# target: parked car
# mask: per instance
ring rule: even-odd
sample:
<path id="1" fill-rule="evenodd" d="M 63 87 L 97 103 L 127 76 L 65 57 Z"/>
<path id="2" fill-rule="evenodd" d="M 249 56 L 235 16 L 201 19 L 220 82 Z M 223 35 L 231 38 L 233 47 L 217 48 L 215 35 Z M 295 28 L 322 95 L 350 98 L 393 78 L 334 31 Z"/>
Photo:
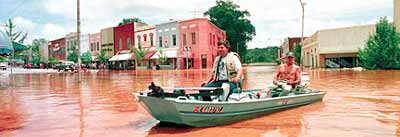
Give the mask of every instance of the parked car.
<path id="1" fill-rule="evenodd" d="M 29 69 L 30 69 L 32 65 L 30 63 L 26 63 L 24 66 L 24 68 Z"/>
<path id="2" fill-rule="evenodd" d="M 8 63 L 6 62 L 0 62 L 0 69 L 5 70 L 7 69 Z"/>
<path id="3" fill-rule="evenodd" d="M 77 70 L 77 64 L 76 66 L 74 62 L 63 62 L 65 63 L 58 64 L 57 67 L 58 71 L 62 71 L 60 70 L 67 71 L 73 71 Z"/>

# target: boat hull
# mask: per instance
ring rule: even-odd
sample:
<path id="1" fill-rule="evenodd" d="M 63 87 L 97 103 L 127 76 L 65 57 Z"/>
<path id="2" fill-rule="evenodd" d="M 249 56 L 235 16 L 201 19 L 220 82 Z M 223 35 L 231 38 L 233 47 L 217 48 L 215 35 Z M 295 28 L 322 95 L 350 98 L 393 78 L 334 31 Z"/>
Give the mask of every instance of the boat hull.
<path id="1" fill-rule="evenodd" d="M 191 100 L 185 98 L 161 98 L 135 94 L 135 95 L 150 114 L 156 119 L 160 121 L 187 125 L 195 127 L 200 127 L 222 125 L 244 120 L 267 114 L 273 112 L 290 108 L 309 104 L 320 101 L 324 98 L 325 92 L 317 92 L 315 93 L 311 93 L 305 94 L 271 98 L 259 99 L 255 99 L 243 101 L 212 102 L 205 101 Z"/>

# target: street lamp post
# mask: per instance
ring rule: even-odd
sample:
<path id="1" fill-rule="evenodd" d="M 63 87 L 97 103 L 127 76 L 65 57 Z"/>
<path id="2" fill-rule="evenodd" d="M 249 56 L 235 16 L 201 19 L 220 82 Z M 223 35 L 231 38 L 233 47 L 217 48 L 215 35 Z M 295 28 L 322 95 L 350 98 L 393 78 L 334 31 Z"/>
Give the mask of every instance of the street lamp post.
<path id="1" fill-rule="evenodd" d="M 304 45 L 303 41 L 304 33 L 304 5 L 307 4 L 301 1 L 303 0 L 299 0 L 300 4 L 301 4 L 302 12 L 302 26 L 301 41 L 301 45 L 303 46 Z"/>
<path id="2" fill-rule="evenodd" d="M 81 67 L 81 60 L 80 56 L 81 58 L 80 47 L 80 22 L 81 24 L 80 19 L 80 0 L 77 0 L 77 46 L 78 62 L 78 83 L 82 82 L 81 81 L 81 73 L 80 75 Z"/>

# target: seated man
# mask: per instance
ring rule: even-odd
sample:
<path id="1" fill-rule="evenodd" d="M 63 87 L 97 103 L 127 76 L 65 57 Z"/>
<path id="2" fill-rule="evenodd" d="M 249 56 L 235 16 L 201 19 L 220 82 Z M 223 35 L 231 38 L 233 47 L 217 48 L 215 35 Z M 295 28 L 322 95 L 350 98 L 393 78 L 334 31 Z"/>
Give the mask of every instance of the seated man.
<path id="1" fill-rule="evenodd" d="M 242 77 L 242 69 L 241 62 L 237 53 L 229 51 L 231 50 L 230 46 L 228 42 L 226 41 L 220 41 L 219 43 L 218 41 L 217 52 L 218 56 L 216 58 L 214 62 L 212 71 L 212 75 L 209 79 L 209 80 L 202 83 L 202 86 L 207 87 L 222 87 L 223 89 L 223 96 L 219 99 L 222 101 L 226 101 L 228 97 L 230 91 L 232 91 L 236 88 L 238 88 L 239 83 Z M 205 101 L 211 101 L 211 99 L 208 95 L 202 98 Z M 201 91 L 199 92 L 203 92 L 205 91 Z"/>
<path id="2" fill-rule="evenodd" d="M 285 85 L 282 85 L 284 88 L 285 93 L 282 94 L 286 94 L 291 91 L 292 88 L 297 85 L 300 84 L 301 80 L 301 71 L 300 67 L 294 64 L 295 61 L 294 54 L 293 52 L 288 52 L 286 58 L 285 56 L 286 62 L 286 64 L 282 64 L 278 66 L 273 82 L 274 85 L 278 85 L 280 81 L 283 81 Z M 284 95 L 279 95 L 282 96 Z"/>

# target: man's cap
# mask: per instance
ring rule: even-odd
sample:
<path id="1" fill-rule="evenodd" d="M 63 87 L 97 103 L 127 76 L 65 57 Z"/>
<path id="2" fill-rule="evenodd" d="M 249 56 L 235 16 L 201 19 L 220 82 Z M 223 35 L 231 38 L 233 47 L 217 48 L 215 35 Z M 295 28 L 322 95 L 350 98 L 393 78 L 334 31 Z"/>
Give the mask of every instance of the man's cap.
<path id="1" fill-rule="evenodd" d="M 285 55 L 288 57 L 294 57 L 294 53 L 293 52 L 289 52 Z"/>

